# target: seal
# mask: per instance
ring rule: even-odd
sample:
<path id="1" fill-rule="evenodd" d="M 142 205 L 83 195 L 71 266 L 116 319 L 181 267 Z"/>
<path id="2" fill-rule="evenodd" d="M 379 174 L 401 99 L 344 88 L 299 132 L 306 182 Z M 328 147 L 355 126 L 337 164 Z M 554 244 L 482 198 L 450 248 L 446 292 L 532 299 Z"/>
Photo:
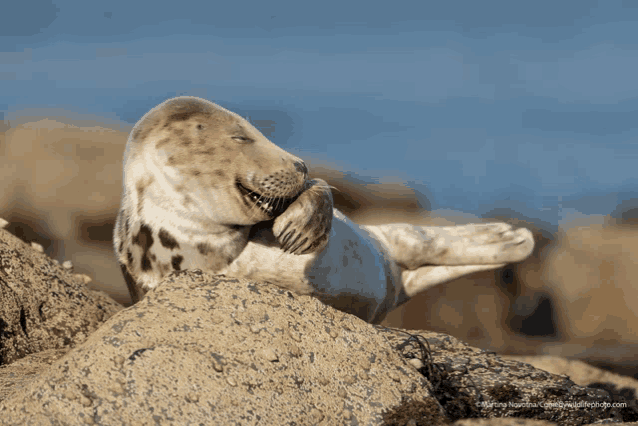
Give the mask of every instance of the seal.
<path id="1" fill-rule="evenodd" d="M 310 178 L 305 162 L 271 142 L 244 118 L 209 101 L 194 97 L 179 97 L 165 101 L 144 115 L 130 133 L 124 153 L 123 194 L 114 231 L 114 249 L 133 301 L 137 302 L 169 273 L 185 269 L 198 269 L 240 278 L 267 281 L 300 294 L 310 294 L 335 307 L 373 323 L 380 322 L 390 310 L 427 288 L 472 272 L 499 268 L 508 263 L 521 261 L 531 254 L 534 243 L 530 232 L 523 228 L 515 230 L 505 223 L 477 224 L 452 227 L 423 227 L 406 224 L 390 224 L 378 226 L 358 226 L 333 207 L 332 193 L 324 180 Z"/>

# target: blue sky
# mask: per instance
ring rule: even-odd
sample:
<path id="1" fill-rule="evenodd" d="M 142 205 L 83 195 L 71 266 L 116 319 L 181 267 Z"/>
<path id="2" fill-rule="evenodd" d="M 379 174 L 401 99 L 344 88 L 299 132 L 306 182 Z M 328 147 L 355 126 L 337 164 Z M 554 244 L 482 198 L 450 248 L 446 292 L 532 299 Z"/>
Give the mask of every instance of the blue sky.
<path id="1" fill-rule="evenodd" d="M 556 225 L 569 214 L 607 214 L 638 193 L 638 179 L 635 175 L 638 142 L 638 1 L 534 1 L 306 2 L 114 1 L 106 2 L 29 0 L 2 4 L 0 16 L 0 115 L 9 120 L 29 111 L 62 108 L 69 113 L 88 114 L 133 124 L 150 108 L 169 97 L 182 94 L 202 96 L 248 117 L 278 144 L 302 156 L 324 159 L 356 174 L 382 179 L 398 177 L 428 195 L 432 208 L 461 210 L 480 215 L 506 208 Z"/>

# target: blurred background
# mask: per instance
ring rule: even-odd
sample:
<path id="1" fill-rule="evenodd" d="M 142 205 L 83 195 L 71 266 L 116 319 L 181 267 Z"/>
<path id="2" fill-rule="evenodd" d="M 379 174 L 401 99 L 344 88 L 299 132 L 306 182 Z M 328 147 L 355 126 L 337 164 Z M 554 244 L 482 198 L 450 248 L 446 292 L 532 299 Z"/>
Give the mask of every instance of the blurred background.
<path id="1" fill-rule="evenodd" d="M 209 99 L 251 120 L 271 140 L 308 162 L 312 174 L 334 185 L 337 206 L 358 223 L 403 222 L 438 225 L 499 220 L 533 230 L 537 247 L 529 260 L 494 272 L 478 273 L 428 290 L 388 316 L 387 325 L 447 332 L 475 346 L 508 354 L 547 354 L 571 357 L 638 378 L 638 205 L 638 136 L 638 3 L 627 1 L 555 1 L 337 2 L 242 2 L 170 1 L 136 2 L 113 0 L 105 4 L 65 0 L 2 2 L 0 18 L 0 217 L 10 221 L 9 231 L 26 241 L 42 243 L 47 254 L 60 261 L 72 260 L 76 271 L 92 276 L 91 286 L 105 290 L 122 304 L 130 301 L 111 248 L 112 230 L 121 192 L 121 159 L 129 130 L 146 111 L 170 97 L 189 94 Z"/>

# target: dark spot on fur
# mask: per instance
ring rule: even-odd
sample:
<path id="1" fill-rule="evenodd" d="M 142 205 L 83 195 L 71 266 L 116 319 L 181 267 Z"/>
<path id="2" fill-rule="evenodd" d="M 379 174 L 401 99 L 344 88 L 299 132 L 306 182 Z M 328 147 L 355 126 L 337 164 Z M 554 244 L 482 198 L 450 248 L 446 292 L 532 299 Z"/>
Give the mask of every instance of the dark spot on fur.
<path id="1" fill-rule="evenodd" d="M 161 228 L 159 232 L 159 238 L 162 245 L 163 246 L 167 248 L 172 250 L 176 248 L 180 248 L 179 244 L 173 236 L 168 233 L 165 229 Z"/>
<path id="2" fill-rule="evenodd" d="M 129 249 L 127 252 L 127 264 L 132 267 L 133 263 L 133 258 L 132 253 Z"/>
<path id="3" fill-rule="evenodd" d="M 156 143 L 156 148 L 158 148 L 158 149 L 167 144 L 170 142 L 170 138 L 164 138 Z"/>
<path id="4" fill-rule="evenodd" d="M 156 255 L 154 253 L 150 253 L 150 258 L 152 262 L 155 262 L 157 259 Z"/>
<path id="5" fill-rule="evenodd" d="M 201 173 L 201 171 L 196 169 L 192 169 L 191 171 L 190 169 L 190 174 L 193 176 L 199 176 Z"/>
<path id="6" fill-rule="evenodd" d="M 170 122 L 185 121 L 189 119 L 193 116 L 199 113 L 195 110 L 189 110 L 191 111 L 187 111 L 175 113 L 169 116 L 168 119 L 167 123 Z"/>
<path id="7" fill-rule="evenodd" d="M 158 115 L 156 113 L 152 113 L 136 125 L 133 131 L 132 135 L 132 139 L 136 142 L 143 142 L 147 138 L 149 134 L 159 126 L 160 122 Z"/>
<path id="8" fill-rule="evenodd" d="M 132 137 L 132 141 L 133 140 L 137 142 L 141 142 L 144 141 L 153 129 L 154 128 L 153 123 L 148 123 L 145 121 L 144 123 L 133 131 Z"/>
<path id="9" fill-rule="evenodd" d="M 212 247 L 205 243 L 201 243 L 196 246 L 198 251 L 203 255 L 206 255 L 213 252 L 214 251 Z"/>
<path id="10" fill-rule="evenodd" d="M 152 269 L 152 266 L 149 258 L 147 254 L 145 252 L 141 260 L 141 269 L 144 271 L 148 271 Z"/>
<path id="11" fill-rule="evenodd" d="M 170 270 L 171 266 L 169 263 L 161 263 L 159 264 L 161 275 L 163 276 L 167 274 Z"/>
<path id="12" fill-rule="evenodd" d="M 230 256 L 227 256 L 226 258 L 226 262 L 228 265 L 232 263 L 234 261 L 234 257 Z"/>
<path id="13" fill-rule="evenodd" d="M 147 224 L 142 224 L 139 233 L 133 237 L 133 243 L 140 246 L 143 251 L 141 262 L 141 267 L 143 271 L 147 271 L 151 269 L 151 263 L 149 257 L 149 248 L 153 245 L 154 241 L 151 228 Z"/>
<path id="14" fill-rule="evenodd" d="M 211 156 L 215 156 L 216 151 L 214 147 L 210 147 L 205 150 L 201 151 L 201 153 L 207 155 Z"/>
<path id="15" fill-rule="evenodd" d="M 187 195 L 185 195 L 183 200 L 182 203 L 184 207 L 188 207 L 188 205 L 193 204 L 193 201 L 191 197 Z"/>
<path id="16" fill-rule="evenodd" d="M 150 177 L 146 179 L 141 179 L 136 182 L 136 187 L 138 195 L 138 201 L 137 212 L 141 215 L 142 208 L 143 202 L 143 196 L 146 189 L 153 181 L 153 179 L 154 178 Z"/>
<path id="17" fill-rule="evenodd" d="M 184 134 L 184 130 L 179 128 L 173 131 L 173 133 L 179 137 L 183 135 Z"/>
<path id="18" fill-rule="evenodd" d="M 184 137 L 180 139 L 180 141 L 181 145 L 186 146 L 190 146 L 192 144 L 192 140 L 191 139 L 187 137 Z"/>
<path id="19" fill-rule="evenodd" d="M 219 169 L 213 172 L 214 175 L 219 178 L 222 179 L 226 177 L 226 172 L 225 174 L 223 170 L 219 170 Z"/>
<path id="20" fill-rule="evenodd" d="M 121 253 L 122 253 L 123 249 L 123 241 L 121 241 L 118 248 L 118 252 Z"/>
<path id="21" fill-rule="evenodd" d="M 133 243 L 140 246 L 146 253 L 150 247 L 151 247 L 154 241 L 151 228 L 147 224 L 142 224 L 138 233 L 138 234 L 133 237 Z"/>
<path id="22" fill-rule="evenodd" d="M 183 256 L 179 255 L 178 255 L 171 257 L 171 262 L 173 269 L 177 271 L 181 270 L 181 263 L 183 260 Z"/>
<path id="23" fill-rule="evenodd" d="M 129 232 L 130 227 L 129 222 L 129 218 L 127 217 L 125 221 L 125 233 L 128 234 Z"/>

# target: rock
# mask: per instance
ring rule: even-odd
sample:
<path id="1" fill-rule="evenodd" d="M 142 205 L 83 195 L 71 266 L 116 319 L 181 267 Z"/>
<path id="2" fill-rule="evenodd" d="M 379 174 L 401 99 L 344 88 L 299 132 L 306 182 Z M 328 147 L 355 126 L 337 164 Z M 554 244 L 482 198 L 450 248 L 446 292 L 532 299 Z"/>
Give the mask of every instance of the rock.
<path id="1" fill-rule="evenodd" d="M 56 349 L 79 344 L 105 320 L 116 312 L 123 308 L 103 293 L 97 293 L 87 288 L 82 281 L 75 278 L 45 255 L 38 252 L 8 232 L 0 229 L 0 365 L 10 364 L 28 354 L 50 349 Z"/>
<path id="2" fill-rule="evenodd" d="M 431 395 L 428 382 L 388 345 L 384 337 L 369 324 L 328 307 L 310 296 L 298 296 L 274 286 L 210 275 L 197 271 L 186 271 L 170 276 L 141 302 L 113 316 L 82 344 L 54 363 L 36 379 L 4 400 L 0 406 L 0 418 L 4 425 L 32 423 L 46 420 L 70 425 L 90 423 L 104 425 L 162 422 L 188 424 L 296 424 L 382 424 L 384 412 L 408 403 L 417 405 L 420 417 L 426 416 L 435 424 L 445 419 L 441 406 Z"/>
<path id="3" fill-rule="evenodd" d="M 73 276 L 77 279 L 78 279 L 85 284 L 92 282 L 92 278 L 89 276 L 85 274 L 73 274 Z M 105 293 L 104 293 L 105 295 L 107 294 Z"/>
<path id="4" fill-rule="evenodd" d="M 32 248 L 36 251 L 40 253 L 44 253 L 44 249 L 42 245 L 36 242 L 31 242 L 30 244 Z"/>
<path id="5" fill-rule="evenodd" d="M 520 361 L 528 363 L 537 368 L 559 375 L 566 375 L 578 385 L 606 390 L 611 396 L 614 402 L 623 402 L 627 404 L 627 408 L 622 411 L 624 421 L 638 421 L 638 380 L 627 376 L 623 376 L 597 368 L 576 359 L 567 359 L 556 356 L 544 355 L 540 356 L 507 356 L 506 358 Z"/>
<path id="6" fill-rule="evenodd" d="M 7 397 L 19 389 L 23 388 L 36 379 L 55 361 L 68 352 L 69 348 L 67 347 L 60 349 L 49 349 L 33 354 L 28 355 L 8 365 L 0 367 L 0 402 Z"/>
<path id="7" fill-rule="evenodd" d="M 565 376 L 555 375 L 522 362 L 500 358 L 494 353 L 471 347 L 453 337 L 438 333 L 423 331 L 409 331 L 378 326 L 379 330 L 384 333 L 395 350 L 408 360 L 419 359 L 424 366 L 420 370 L 433 386 L 433 393 L 445 410 L 448 417 L 452 420 L 471 418 L 529 418 L 554 422 L 563 425 L 575 425 L 590 424 L 603 419 L 634 421 L 638 420 L 632 402 L 621 397 L 612 397 L 604 388 L 579 386 Z M 606 404 L 610 405 L 615 402 L 625 402 L 628 406 L 621 409 L 595 405 Z"/>
<path id="8" fill-rule="evenodd" d="M 558 375 L 567 375 L 576 383 L 582 386 L 590 386 L 605 383 L 620 388 L 624 388 L 631 392 L 631 398 L 635 400 L 638 393 L 638 380 L 627 376 L 623 376 L 607 371 L 599 369 L 579 360 L 571 359 L 566 359 L 561 357 L 548 355 L 528 356 L 518 356 L 510 355 L 503 358 L 511 359 L 531 364 L 535 367 Z"/>

